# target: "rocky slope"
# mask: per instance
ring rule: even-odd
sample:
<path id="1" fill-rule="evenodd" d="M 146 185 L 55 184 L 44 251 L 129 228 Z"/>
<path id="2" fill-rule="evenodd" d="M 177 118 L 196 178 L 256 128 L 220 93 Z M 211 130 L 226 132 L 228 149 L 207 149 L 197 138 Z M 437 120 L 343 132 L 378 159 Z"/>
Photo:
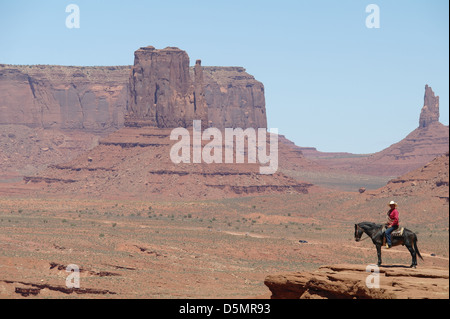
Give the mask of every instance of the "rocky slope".
<path id="1" fill-rule="evenodd" d="M 266 276 L 265 283 L 272 293 L 271 299 L 399 299 L 449 299 L 449 276 L 448 269 L 434 267 L 411 269 L 402 266 L 394 267 L 379 267 L 379 288 L 372 286 L 375 282 L 373 277 L 369 277 L 369 285 L 365 284 L 368 277 L 373 276 L 374 272 L 368 272 L 365 265 L 357 265 L 344 264 L 324 266 L 313 272 L 300 272 Z"/>
<path id="2" fill-rule="evenodd" d="M 422 167 L 407 173 L 395 179 L 393 179 L 384 187 L 378 190 L 370 192 L 369 194 L 387 196 L 406 196 L 427 195 L 430 197 L 436 197 L 441 199 L 448 203 L 449 201 L 449 152 L 436 158 L 426 165 Z"/>
<path id="3" fill-rule="evenodd" d="M 198 163 L 186 163 L 174 164 L 170 157 L 171 148 L 177 142 L 170 140 L 171 129 L 144 127 L 125 127 L 113 133 L 107 138 L 100 141 L 100 145 L 88 152 L 67 163 L 51 166 L 47 169 L 37 174 L 25 177 L 25 182 L 34 188 L 37 183 L 44 192 L 51 194 L 62 194 L 74 196 L 78 195 L 99 198 L 107 198 L 186 199 L 205 199 L 288 192 L 307 193 L 312 184 L 299 182 L 280 173 L 269 175 L 260 174 L 260 164 L 244 163 L 216 163 L 208 164 L 203 161 Z M 193 154 L 195 147 L 191 144 L 189 153 Z M 210 141 L 203 141 L 202 148 Z"/>
<path id="4" fill-rule="evenodd" d="M 50 130 L 46 130 L 41 128 L 31 128 L 21 125 L 0 125 L 0 182 L 7 182 L 19 178 L 24 175 L 33 174 L 50 165 L 68 161 L 72 159 L 83 152 L 96 146 L 100 137 L 90 133 L 84 132 L 76 132 L 62 131 L 54 129 Z"/>

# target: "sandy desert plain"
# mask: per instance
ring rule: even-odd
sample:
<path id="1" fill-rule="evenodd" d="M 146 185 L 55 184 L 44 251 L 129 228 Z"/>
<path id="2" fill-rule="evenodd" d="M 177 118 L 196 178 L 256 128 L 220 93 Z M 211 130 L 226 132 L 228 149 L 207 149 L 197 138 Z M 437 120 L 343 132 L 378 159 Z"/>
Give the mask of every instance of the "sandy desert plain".
<path id="1" fill-rule="evenodd" d="M 270 292 L 264 284 L 265 276 L 276 273 L 316 270 L 321 265 L 346 263 L 364 265 L 376 263 L 376 249 L 370 241 L 355 242 L 353 237 L 354 223 L 367 220 L 383 222 L 387 198 L 372 199 L 370 195 L 318 188 L 309 194 L 272 195 L 200 201 L 148 201 L 60 198 L 4 197 L 0 199 L 1 272 L 0 285 L 0 298 L 10 298 L 29 297 L 44 298 L 270 298 Z M 442 200 L 416 197 L 398 197 L 403 225 L 419 234 L 418 246 L 425 261 L 419 260 L 419 267 L 448 267 L 448 205 L 443 205 Z M 405 247 L 396 247 L 388 251 L 383 250 L 383 263 L 393 265 L 409 265 L 411 256 Z M 80 267 L 80 288 L 75 291 L 66 288 L 66 268 L 70 263 Z"/>

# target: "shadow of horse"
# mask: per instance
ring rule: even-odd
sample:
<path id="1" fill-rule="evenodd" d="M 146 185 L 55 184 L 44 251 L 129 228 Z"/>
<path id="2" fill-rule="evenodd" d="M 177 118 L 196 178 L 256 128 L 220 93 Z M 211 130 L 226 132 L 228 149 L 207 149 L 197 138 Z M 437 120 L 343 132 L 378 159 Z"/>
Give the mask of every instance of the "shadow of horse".
<path id="1" fill-rule="evenodd" d="M 411 268 L 411 266 L 403 265 L 380 265 L 380 268 L 402 268 L 407 269 Z"/>

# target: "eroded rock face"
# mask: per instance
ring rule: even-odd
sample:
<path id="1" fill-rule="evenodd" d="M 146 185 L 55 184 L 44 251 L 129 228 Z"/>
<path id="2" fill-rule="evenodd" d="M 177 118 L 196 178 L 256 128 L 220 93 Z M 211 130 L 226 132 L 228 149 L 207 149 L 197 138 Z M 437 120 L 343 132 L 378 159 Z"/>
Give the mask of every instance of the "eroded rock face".
<path id="1" fill-rule="evenodd" d="M 435 96 L 435 94 L 432 89 L 432 88 L 426 85 L 425 90 L 424 105 L 421 111 L 419 122 L 419 127 L 422 128 L 427 127 L 431 124 L 439 121 L 440 112 L 439 111 L 439 96 Z"/>
<path id="2" fill-rule="evenodd" d="M 267 122 L 265 104 L 264 86 L 251 75 L 247 73 L 245 69 L 240 67 L 203 67 L 203 73 L 205 80 L 205 96 L 208 107 L 208 115 L 210 126 L 216 127 L 220 129 L 227 128 L 267 128 Z"/>
<path id="3" fill-rule="evenodd" d="M 194 119 L 207 123 L 207 108 L 203 96 L 202 70 L 199 60 L 195 68 L 195 78 L 191 79 L 189 67 L 189 57 L 185 51 L 171 47 L 160 50 L 150 46 L 139 49 L 135 53 L 135 61 L 130 77 L 126 126 L 149 126 L 161 128 L 190 127 Z"/>
<path id="4" fill-rule="evenodd" d="M 146 47 L 135 51 L 135 66 L 83 67 L 40 65 L 25 66 L 0 64 L 0 124 L 14 124 L 32 127 L 80 130 L 97 133 L 108 132 L 124 127 L 127 111 L 127 126 L 150 126 L 163 128 L 184 127 L 192 126 L 192 119 L 202 120 L 203 127 L 232 128 L 266 128 L 267 124 L 265 107 L 264 86 L 241 67 L 203 67 L 199 59 L 194 66 L 190 67 L 187 53 L 177 48 L 167 48 L 159 51 L 152 47 Z"/>
<path id="5" fill-rule="evenodd" d="M 445 299 L 449 299 L 448 282 L 448 269 L 432 267 L 412 269 L 400 267 L 380 267 L 377 287 L 373 278 L 367 278 L 374 273 L 368 272 L 366 266 L 344 264 L 324 266 L 313 272 L 301 272 L 266 276 L 265 283 L 272 293 L 271 299 Z"/>
<path id="6" fill-rule="evenodd" d="M 267 123 L 265 107 L 264 86 L 250 75 L 242 67 L 202 67 L 200 59 L 196 61 L 195 67 L 189 67 L 189 57 L 186 52 L 176 48 L 169 48 L 158 50 L 151 46 L 139 49 L 135 53 L 135 61 L 130 78 L 126 126 L 149 126 L 162 128 L 191 127 L 193 120 L 201 120 L 204 127 L 229 128 L 267 128 Z"/>
<path id="7" fill-rule="evenodd" d="M 123 126 L 123 121 L 126 105 L 127 77 L 129 73 L 129 67 L 79 67 L 57 66 L 22 66 L 0 65 L 0 124 L 16 124 L 34 127 L 65 129 L 75 129 L 93 132 L 102 132 L 115 130 Z"/>

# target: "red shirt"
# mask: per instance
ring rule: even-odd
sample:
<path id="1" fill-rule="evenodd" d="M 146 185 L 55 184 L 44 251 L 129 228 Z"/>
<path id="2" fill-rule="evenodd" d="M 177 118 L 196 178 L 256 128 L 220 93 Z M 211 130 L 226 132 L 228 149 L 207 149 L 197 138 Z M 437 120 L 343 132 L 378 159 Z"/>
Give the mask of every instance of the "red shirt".
<path id="1" fill-rule="evenodd" d="M 398 226 L 399 224 L 399 214 L 397 210 L 398 209 L 393 209 L 393 210 L 388 212 L 389 222 L 389 226 Z"/>

